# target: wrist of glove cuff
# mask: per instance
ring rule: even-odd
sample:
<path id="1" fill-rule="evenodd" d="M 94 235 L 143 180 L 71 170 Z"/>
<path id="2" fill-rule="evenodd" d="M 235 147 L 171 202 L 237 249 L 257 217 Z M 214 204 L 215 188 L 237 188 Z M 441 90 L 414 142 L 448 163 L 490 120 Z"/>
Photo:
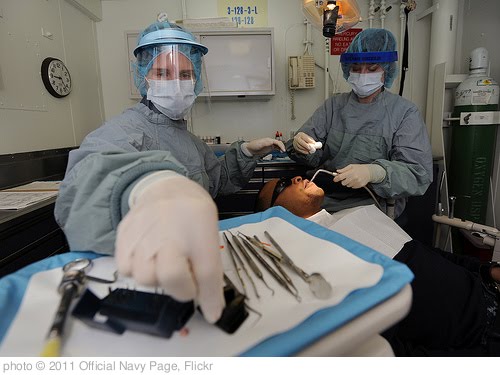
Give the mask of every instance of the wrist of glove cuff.
<path id="1" fill-rule="evenodd" d="M 165 170 L 163 171 L 159 171 L 149 174 L 141 179 L 132 189 L 129 196 L 128 201 L 129 208 L 132 208 L 137 202 L 140 197 L 148 187 L 158 182 L 173 178 L 187 178 L 173 171 L 169 170 Z"/>
<path id="2" fill-rule="evenodd" d="M 369 164 L 368 167 L 370 175 L 370 182 L 373 183 L 378 183 L 382 182 L 385 178 L 387 173 L 386 172 L 384 168 L 378 164 Z"/>
<path id="3" fill-rule="evenodd" d="M 252 158 L 255 155 L 249 151 L 247 146 L 248 144 L 248 142 L 243 142 L 240 147 L 243 154 L 248 157 Z"/>

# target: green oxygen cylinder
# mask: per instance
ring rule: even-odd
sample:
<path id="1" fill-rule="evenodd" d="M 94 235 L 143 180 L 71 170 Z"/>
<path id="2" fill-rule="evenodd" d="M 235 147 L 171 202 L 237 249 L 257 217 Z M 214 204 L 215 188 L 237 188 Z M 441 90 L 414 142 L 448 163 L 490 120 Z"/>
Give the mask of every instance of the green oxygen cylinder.
<path id="1" fill-rule="evenodd" d="M 454 215 L 459 218 L 485 224 L 491 173 L 494 162 L 495 146 L 498 118 L 499 86 L 497 82 L 487 76 L 488 60 L 488 51 L 481 47 L 472 51 L 469 63 L 469 76 L 457 88 L 455 94 L 455 105 L 452 117 L 461 119 L 452 121 L 452 129 L 449 166 L 448 171 L 449 196 L 456 196 Z"/>

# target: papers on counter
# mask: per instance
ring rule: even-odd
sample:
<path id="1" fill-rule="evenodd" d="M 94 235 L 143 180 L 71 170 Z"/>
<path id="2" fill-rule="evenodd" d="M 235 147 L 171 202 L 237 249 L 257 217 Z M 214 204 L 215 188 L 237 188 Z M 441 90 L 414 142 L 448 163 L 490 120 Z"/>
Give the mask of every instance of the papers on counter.
<path id="1" fill-rule="evenodd" d="M 0 190 L 0 210 L 19 210 L 30 206 L 50 198 L 57 196 L 59 188 L 60 181 L 36 181 L 31 183 L 13 188 L 2 190 Z"/>

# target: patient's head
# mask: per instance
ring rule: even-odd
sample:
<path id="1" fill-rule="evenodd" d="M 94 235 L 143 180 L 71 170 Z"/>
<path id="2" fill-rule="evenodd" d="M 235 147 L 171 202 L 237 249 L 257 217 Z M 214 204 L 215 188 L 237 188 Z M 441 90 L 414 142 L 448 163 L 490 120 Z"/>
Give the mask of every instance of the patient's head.
<path id="1" fill-rule="evenodd" d="M 257 200 L 256 207 L 257 212 L 263 211 L 273 206 L 282 206 L 294 214 L 301 217 L 306 218 L 320 211 L 324 196 L 324 191 L 312 182 L 299 176 L 290 179 L 288 178 L 275 179 L 271 180 L 265 184 L 259 193 Z"/>

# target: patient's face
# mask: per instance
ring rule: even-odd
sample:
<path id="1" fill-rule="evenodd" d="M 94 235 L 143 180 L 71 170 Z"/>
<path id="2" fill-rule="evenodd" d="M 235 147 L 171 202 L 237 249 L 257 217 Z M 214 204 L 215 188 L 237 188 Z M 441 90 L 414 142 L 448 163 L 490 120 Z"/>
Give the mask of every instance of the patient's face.
<path id="1" fill-rule="evenodd" d="M 299 176 L 298 176 L 291 179 L 291 184 L 283 189 L 277 196 L 274 203 L 274 206 L 281 206 L 298 216 L 304 217 L 308 217 L 316 213 L 321 210 L 321 204 L 324 198 L 324 191 L 314 183 Z M 259 197 L 264 203 L 264 209 L 269 207 L 274 191 L 280 179 L 275 179 L 266 183 L 259 196 Z"/>

